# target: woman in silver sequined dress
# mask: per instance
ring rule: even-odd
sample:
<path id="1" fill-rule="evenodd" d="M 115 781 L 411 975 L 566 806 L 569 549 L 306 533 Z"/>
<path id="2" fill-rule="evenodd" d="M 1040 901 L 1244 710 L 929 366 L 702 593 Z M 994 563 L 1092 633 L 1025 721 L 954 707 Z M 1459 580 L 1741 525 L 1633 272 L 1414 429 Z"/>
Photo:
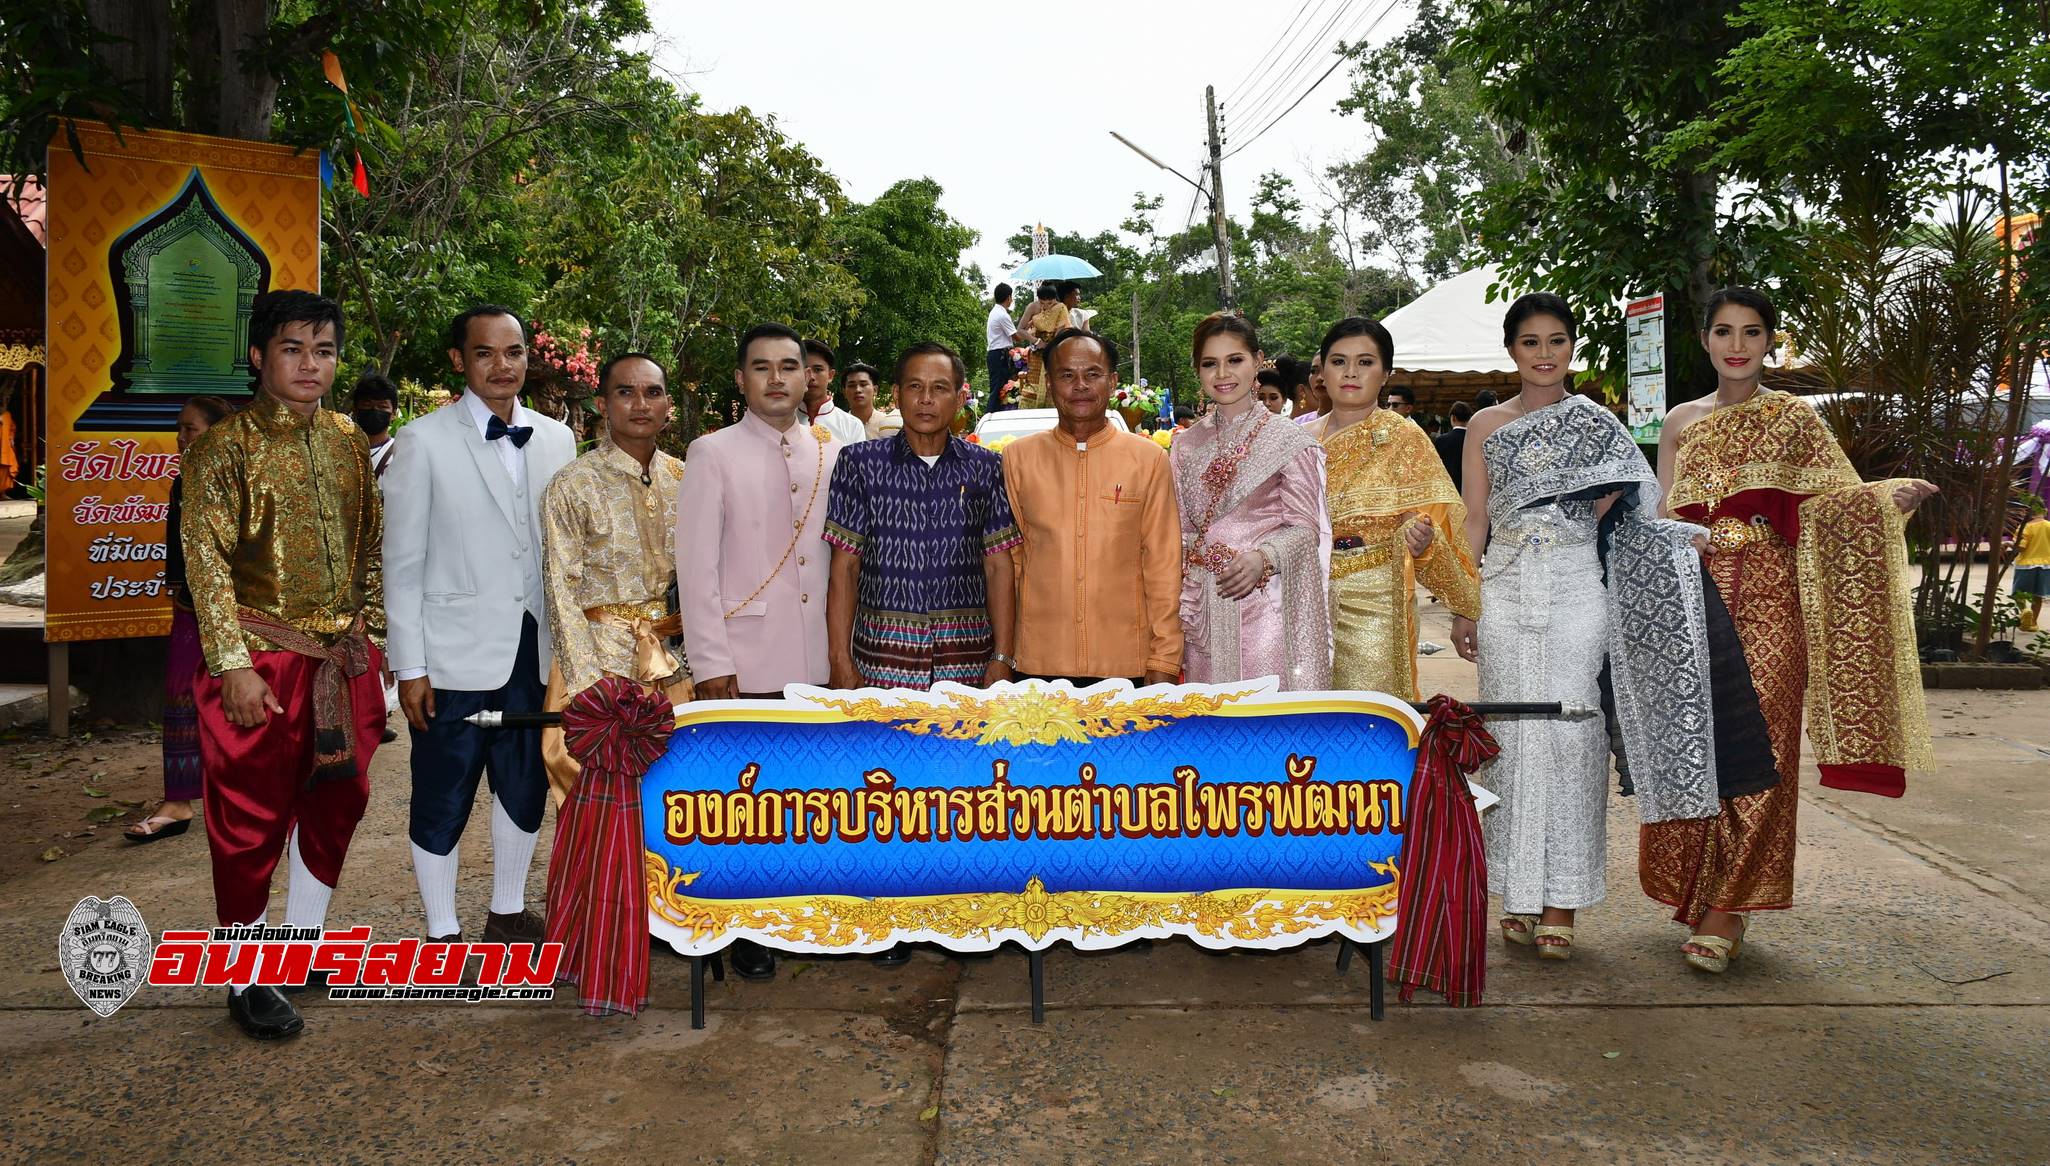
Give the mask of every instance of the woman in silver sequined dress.
<path id="1" fill-rule="evenodd" d="M 1481 700 L 1556 701 L 1587 706 L 1599 704 L 1598 681 L 1610 628 L 1596 546 L 1598 517 L 1614 499 L 1555 501 L 1523 509 L 1506 508 L 1496 478 L 1521 472 L 1520 459 L 1486 457 L 1491 444 L 1505 454 L 1509 444 L 1492 438 L 1565 401 L 1576 327 L 1569 306 L 1558 296 L 1530 295 L 1515 302 L 1505 321 L 1505 342 L 1519 370 L 1522 391 L 1509 401 L 1481 411 L 1470 421 L 1463 471 L 1469 545 L 1481 556 L 1482 617 L 1477 621 L 1454 619 L 1454 643 L 1463 657 L 1478 664 Z M 1489 724 L 1503 751 L 1476 779 L 1503 799 L 1483 820 L 1491 892 L 1504 897 L 1504 939 L 1538 947 L 1540 956 L 1562 960 L 1571 953 L 1574 912 L 1600 902 L 1605 894 L 1606 797 L 1609 760 L 1607 732 L 1599 719 L 1509 718 Z M 1524 447 L 1530 457 L 1554 452 Z"/>
<path id="2" fill-rule="evenodd" d="M 1464 490 L 1470 543 L 1482 556 L 1482 619 L 1454 621 L 1454 641 L 1463 657 L 1477 661 L 1483 701 L 1552 702 L 1591 709 L 1601 704 L 1604 661 L 1613 675 L 1615 737 L 1628 761 L 1640 816 L 1648 823 L 1713 815 L 1719 781 L 1707 603 L 1698 556 L 1702 528 L 1657 517 L 1660 495 L 1650 466 L 1612 411 L 1567 389 L 1575 325 L 1569 306 L 1557 296 L 1538 294 L 1516 300 L 1505 318 L 1505 340 L 1523 381 L 1520 395 L 1473 418 L 1465 447 Z M 1491 891 L 1503 896 L 1503 938 L 1559 960 L 1572 953 L 1574 912 L 1605 897 L 1606 797 L 1612 737 L 1602 719 L 1561 717 L 1501 717 L 1490 726 L 1503 751 L 1477 779 L 1503 799 L 1483 820 Z"/>

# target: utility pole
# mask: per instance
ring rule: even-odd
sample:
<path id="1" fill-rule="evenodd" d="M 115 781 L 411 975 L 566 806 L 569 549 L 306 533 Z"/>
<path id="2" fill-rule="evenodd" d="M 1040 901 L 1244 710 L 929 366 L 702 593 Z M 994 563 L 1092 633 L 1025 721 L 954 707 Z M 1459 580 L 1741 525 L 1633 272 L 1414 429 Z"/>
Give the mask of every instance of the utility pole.
<path id="1" fill-rule="evenodd" d="M 1136 285 L 1131 292 L 1132 360 L 1134 385 L 1142 380 L 1140 349 L 1140 298 Z"/>
<path id="2" fill-rule="evenodd" d="M 1221 171 L 1221 140 L 1218 126 L 1214 86 L 1206 86 L 1206 99 L 1212 219 L 1219 279 L 1221 307 L 1228 312 L 1236 307 L 1231 277 L 1229 236 L 1224 207 Z"/>

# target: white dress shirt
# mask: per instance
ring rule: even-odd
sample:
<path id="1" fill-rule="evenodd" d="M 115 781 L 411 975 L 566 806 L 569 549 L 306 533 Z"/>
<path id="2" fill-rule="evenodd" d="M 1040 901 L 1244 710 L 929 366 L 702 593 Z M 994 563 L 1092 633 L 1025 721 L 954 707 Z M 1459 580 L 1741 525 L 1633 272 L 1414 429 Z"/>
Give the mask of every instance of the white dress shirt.
<path id="1" fill-rule="evenodd" d="M 988 316 L 986 324 L 986 348 L 990 351 L 1009 349 L 1015 345 L 1014 335 L 1017 329 L 1007 308 L 1001 304 L 994 304 Z"/>
<path id="2" fill-rule="evenodd" d="M 508 437 L 491 443 L 516 490 L 523 491 L 526 483 L 525 460 L 522 451 Z M 466 409 L 481 436 L 486 435 L 490 419 L 495 416 L 489 406 L 473 393 L 465 391 L 459 399 Z M 509 427 L 523 426 L 532 428 L 534 422 L 523 406 L 515 400 Z"/>

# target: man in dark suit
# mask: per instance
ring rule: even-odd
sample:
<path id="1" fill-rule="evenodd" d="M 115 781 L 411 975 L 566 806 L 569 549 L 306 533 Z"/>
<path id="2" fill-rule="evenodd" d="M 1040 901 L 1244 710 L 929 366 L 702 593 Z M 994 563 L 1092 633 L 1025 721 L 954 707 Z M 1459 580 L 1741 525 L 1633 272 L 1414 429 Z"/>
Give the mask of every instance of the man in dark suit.
<path id="1" fill-rule="evenodd" d="M 1461 400 L 1450 407 L 1451 430 L 1432 439 L 1437 451 L 1456 489 L 1463 490 L 1462 463 L 1467 424 L 1473 413 L 1473 407 Z"/>

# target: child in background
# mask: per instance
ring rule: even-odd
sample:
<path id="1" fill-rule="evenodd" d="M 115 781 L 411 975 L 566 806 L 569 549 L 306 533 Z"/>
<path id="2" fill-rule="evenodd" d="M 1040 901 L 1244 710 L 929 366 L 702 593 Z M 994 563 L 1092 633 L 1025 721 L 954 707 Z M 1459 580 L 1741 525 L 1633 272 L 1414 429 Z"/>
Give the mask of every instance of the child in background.
<path id="1" fill-rule="evenodd" d="M 2027 632 L 2039 631 L 2039 618 L 2045 594 L 2050 594 L 2050 519 L 2046 519 L 2044 504 L 2040 498 L 2030 496 L 2028 500 L 2031 516 L 2018 534 L 2013 590 L 2017 599 L 2029 598 L 2030 604 L 2022 619 L 2021 630 Z"/>

